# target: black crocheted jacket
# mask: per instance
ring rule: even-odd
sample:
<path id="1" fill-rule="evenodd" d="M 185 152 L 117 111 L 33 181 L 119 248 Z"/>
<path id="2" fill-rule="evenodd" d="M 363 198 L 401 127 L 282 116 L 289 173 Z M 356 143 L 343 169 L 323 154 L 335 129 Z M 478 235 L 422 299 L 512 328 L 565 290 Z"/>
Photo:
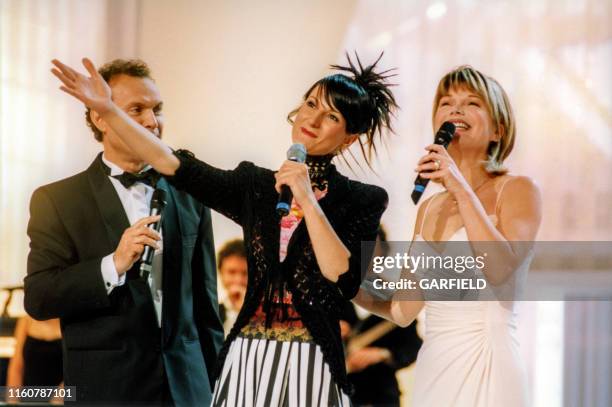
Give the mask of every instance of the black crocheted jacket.
<path id="1" fill-rule="evenodd" d="M 320 271 L 308 234 L 305 222 L 301 222 L 291 237 L 285 261 L 279 262 L 280 218 L 275 211 L 278 195 L 274 187 L 275 183 L 274 172 L 257 166 L 249 162 L 242 162 L 233 170 L 220 170 L 196 159 L 190 151 L 179 150 L 175 152 L 181 163 L 175 175 L 167 178 L 176 188 L 187 192 L 207 206 L 230 218 L 242 226 L 247 253 L 248 271 L 248 286 L 244 304 L 220 352 L 217 364 L 217 377 L 223 364 L 231 343 L 257 309 L 269 285 L 271 274 L 282 274 L 288 290 L 292 293 L 293 303 L 314 340 L 320 346 L 335 381 L 348 395 L 352 391 L 346 376 L 343 347 L 339 327 L 339 320 L 347 302 L 356 295 L 362 280 L 362 264 L 368 264 L 372 253 L 361 249 L 361 241 L 375 241 L 381 217 L 387 205 L 388 196 L 383 188 L 354 181 L 338 173 L 332 164 L 328 178 L 328 193 L 319 203 L 329 222 L 343 243 L 350 250 L 349 270 L 340 276 L 336 284 L 324 277 Z"/>

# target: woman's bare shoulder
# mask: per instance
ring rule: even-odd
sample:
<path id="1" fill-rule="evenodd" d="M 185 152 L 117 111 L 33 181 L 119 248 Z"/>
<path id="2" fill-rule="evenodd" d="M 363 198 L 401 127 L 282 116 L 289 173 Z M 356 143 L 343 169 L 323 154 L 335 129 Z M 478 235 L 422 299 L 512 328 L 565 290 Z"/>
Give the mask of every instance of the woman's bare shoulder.
<path id="1" fill-rule="evenodd" d="M 499 197 L 499 199 L 506 201 L 509 200 L 511 201 L 525 199 L 529 199 L 529 197 L 536 197 L 540 195 L 540 188 L 534 179 L 530 177 L 521 175 L 511 175 L 503 175 L 500 179 L 496 181 Z"/>

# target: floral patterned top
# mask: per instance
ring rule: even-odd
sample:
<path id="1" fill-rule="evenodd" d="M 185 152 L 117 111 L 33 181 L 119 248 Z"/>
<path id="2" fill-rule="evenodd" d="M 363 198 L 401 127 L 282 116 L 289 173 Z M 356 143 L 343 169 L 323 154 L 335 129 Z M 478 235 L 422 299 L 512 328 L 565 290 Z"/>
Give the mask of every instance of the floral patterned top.
<path id="1" fill-rule="evenodd" d="M 280 341 L 291 341 L 308 342 L 312 341 L 312 337 L 303 323 L 299 314 L 292 303 L 292 297 L 290 292 L 286 290 L 282 302 L 287 305 L 287 314 L 285 318 L 282 317 L 282 313 L 280 309 L 276 309 L 275 313 L 272 318 L 272 323 L 270 327 L 265 327 L 266 314 L 263 308 L 263 303 L 261 303 L 255 313 L 241 331 L 241 336 L 258 339 L 272 339 Z M 281 220 L 279 257 L 281 262 L 285 259 L 289 242 L 292 235 L 303 218 L 303 212 L 300 206 L 293 199 L 290 213 Z M 315 187 L 313 190 L 317 200 L 322 199 L 327 193 L 327 187 L 322 191 Z M 278 292 L 274 297 L 274 302 L 280 303 Z"/>

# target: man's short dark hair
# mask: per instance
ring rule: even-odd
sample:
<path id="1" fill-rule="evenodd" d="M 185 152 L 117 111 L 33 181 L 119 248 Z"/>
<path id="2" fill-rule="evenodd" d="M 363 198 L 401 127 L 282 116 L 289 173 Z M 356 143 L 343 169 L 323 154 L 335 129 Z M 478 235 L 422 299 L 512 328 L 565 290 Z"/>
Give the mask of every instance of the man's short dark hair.
<path id="1" fill-rule="evenodd" d="M 234 256 L 238 256 L 246 259 L 247 255 L 243 239 L 236 239 L 227 242 L 223 245 L 218 254 L 217 259 L 218 270 L 220 270 L 223 262 L 227 257 Z"/>
<path id="2" fill-rule="evenodd" d="M 148 78 L 153 80 L 149 66 L 143 61 L 139 59 L 131 59 L 127 60 L 121 59 L 117 59 L 105 64 L 97 70 L 107 83 L 114 77 L 122 74 L 139 78 Z M 86 113 L 86 120 L 87 124 L 92 130 L 97 141 L 101 142 L 103 138 L 102 132 L 95 126 L 90 117 L 90 108 L 87 108 Z"/>

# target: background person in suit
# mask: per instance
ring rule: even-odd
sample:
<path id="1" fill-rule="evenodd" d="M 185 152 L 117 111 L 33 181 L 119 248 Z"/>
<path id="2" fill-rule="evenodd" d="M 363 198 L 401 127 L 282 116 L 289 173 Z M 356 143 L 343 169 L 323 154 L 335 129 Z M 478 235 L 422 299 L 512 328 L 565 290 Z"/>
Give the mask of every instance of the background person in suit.
<path id="1" fill-rule="evenodd" d="M 410 365 L 415 361 L 422 342 L 417 333 L 416 321 L 407 327 L 394 326 L 367 346 L 349 352 L 347 356 L 347 363 L 348 377 L 356 390 L 351 399 L 356 406 L 400 406 L 400 399 L 401 393 L 396 375 L 397 371 Z M 353 328 L 352 335 L 356 337 L 384 327 L 384 324 L 391 323 L 373 314 L 358 322 Z"/>
<path id="2" fill-rule="evenodd" d="M 98 114 L 87 109 L 86 120 L 103 149 L 87 170 L 69 178 L 38 188 L 32 195 L 28 231 L 31 242 L 25 286 L 25 309 L 34 319 L 60 318 L 63 337 L 65 386 L 76 386 L 77 401 L 84 402 L 202 405 L 210 403 L 212 373 L 223 334 L 218 312 L 216 277 L 210 211 L 185 193 L 178 192 L 140 161 Z M 111 88 L 113 100 L 122 110 L 156 136 L 161 137 L 163 128 L 162 99 L 146 64 L 138 60 L 115 60 L 103 66 L 99 72 Z M 167 201 L 160 235 L 145 226 L 157 219 L 148 216 L 154 187 L 165 190 Z M 138 276 L 139 259 L 146 244 L 156 248 L 151 275 L 146 279 Z"/>
<path id="3" fill-rule="evenodd" d="M 247 287 L 248 275 L 248 269 L 245 245 L 243 239 L 235 239 L 227 242 L 222 246 L 217 255 L 218 269 L 220 280 L 226 294 L 224 300 L 220 303 L 219 310 L 225 333 L 227 335 L 232 327 L 244 302 Z"/>

